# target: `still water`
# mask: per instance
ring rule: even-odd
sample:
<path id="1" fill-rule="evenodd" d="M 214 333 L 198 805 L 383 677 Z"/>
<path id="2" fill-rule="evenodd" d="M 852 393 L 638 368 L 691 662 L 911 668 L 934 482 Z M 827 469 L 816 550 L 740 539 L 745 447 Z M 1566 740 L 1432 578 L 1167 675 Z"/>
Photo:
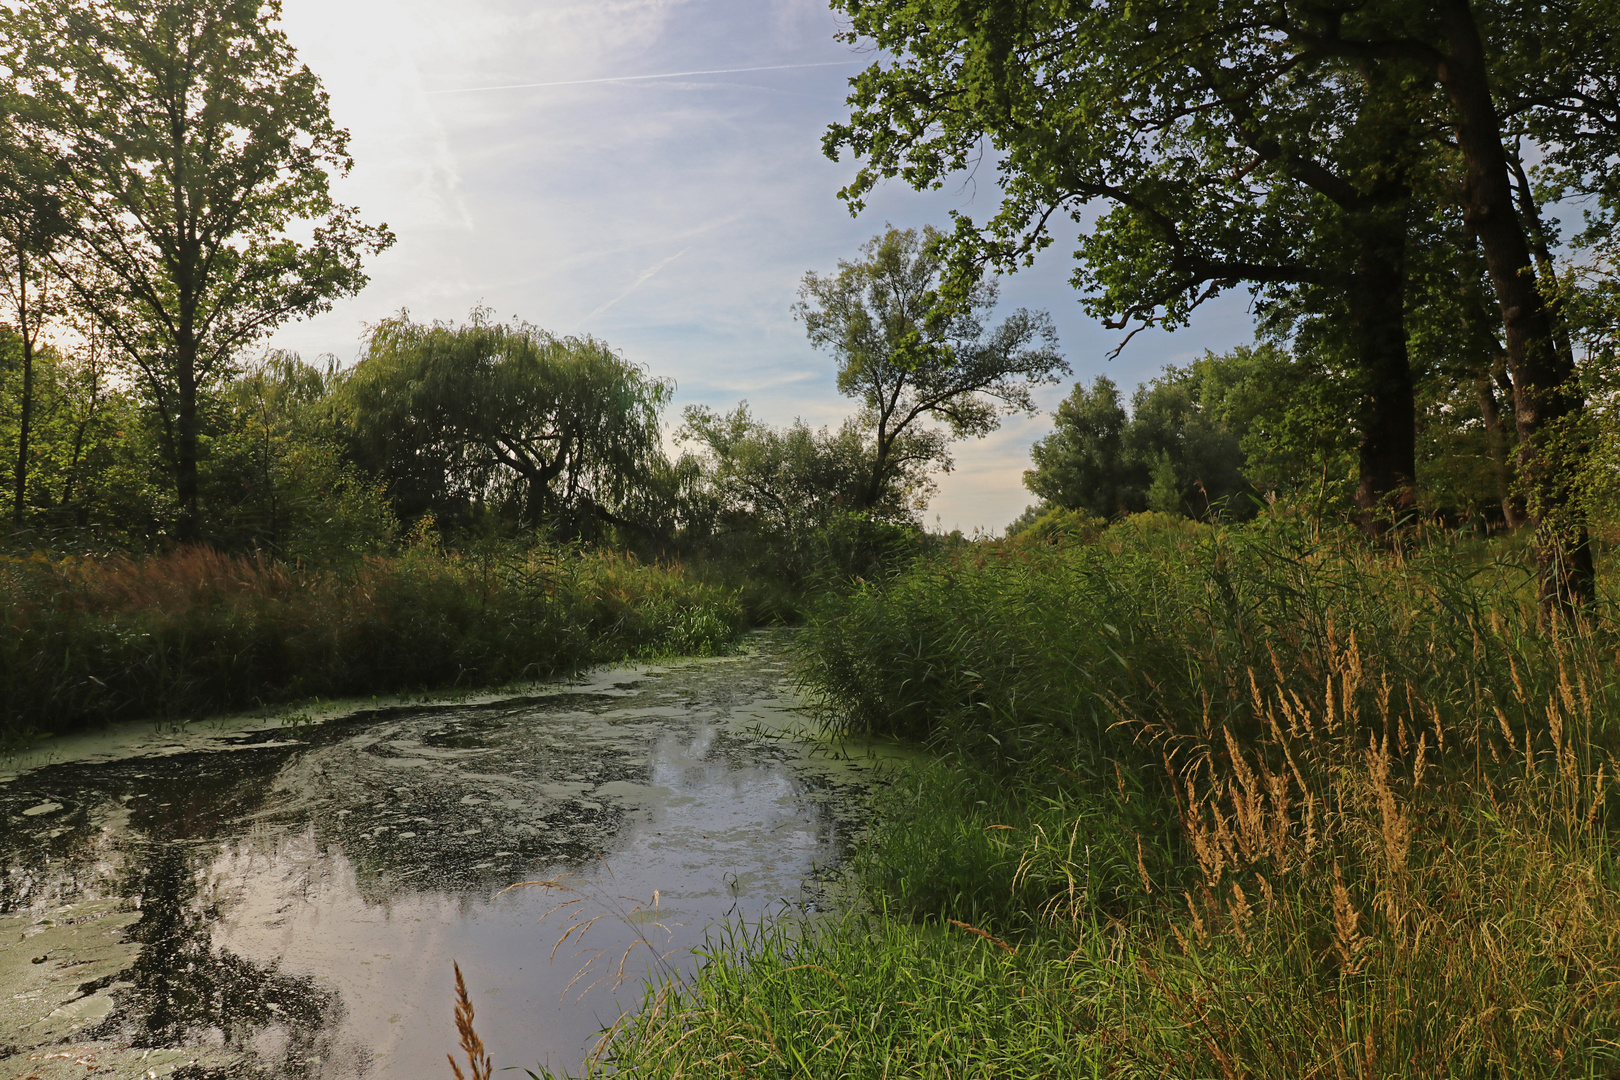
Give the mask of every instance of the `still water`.
<path id="1" fill-rule="evenodd" d="M 0 1077 L 428 1077 L 449 1075 L 444 1055 L 455 1048 L 452 960 L 467 976 L 480 1032 L 499 1065 L 576 1070 L 602 1028 L 639 1003 L 648 971 L 686 971 L 714 924 L 815 909 L 820 875 L 848 850 L 871 772 L 867 755 L 808 741 L 786 680 L 785 638 L 762 634 L 740 656 L 599 671 L 515 697 L 376 707 L 330 719 L 241 719 L 156 733 L 150 725 L 49 742 L 33 755 L 0 763 Z"/>

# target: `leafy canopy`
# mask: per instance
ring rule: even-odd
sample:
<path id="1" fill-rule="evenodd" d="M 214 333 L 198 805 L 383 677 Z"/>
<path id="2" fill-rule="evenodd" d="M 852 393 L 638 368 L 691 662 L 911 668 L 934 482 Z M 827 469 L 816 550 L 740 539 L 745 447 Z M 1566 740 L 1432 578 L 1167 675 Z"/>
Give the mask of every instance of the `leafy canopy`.
<path id="1" fill-rule="evenodd" d="M 559 337 L 525 323 L 496 323 L 486 310 L 475 310 L 467 323 L 417 323 L 403 313 L 372 328 L 363 358 L 342 386 L 340 407 L 352 433 L 358 458 L 385 477 L 403 517 L 432 513 L 454 520 L 479 503 L 511 506 L 527 525 L 551 523 L 578 530 L 589 517 L 615 518 L 664 465 L 658 417 L 673 390 L 592 337 Z"/>
<path id="2" fill-rule="evenodd" d="M 61 223 L 51 255 L 56 270 L 137 370 L 161 422 L 179 490 L 184 533 L 196 529 L 196 470 L 199 447 L 198 396 L 239 351 L 287 319 L 319 313 L 366 283 L 361 260 L 393 242 L 387 227 L 361 224 L 356 209 L 333 200 L 329 177 L 349 171 L 348 134 L 332 122 L 325 92 L 277 27 L 278 0 L 31 0 L 0 10 L 0 93 L 7 153 L 22 160 L 35 196 L 60 209 Z"/>
<path id="3" fill-rule="evenodd" d="M 1070 369 L 1058 350 L 1055 331 L 1047 314 L 1019 308 L 997 326 L 987 327 L 986 318 L 997 302 L 994 286 L 985 281 L 948 298 L 939 290 L 943 264 L 936 250 L 944 237 L 930 226 L 921 231 L 890 228 L 863 246 L 860 260 L 841 260 L 835 275 L 805 274 L 795 310 L 812 343 L 837 357 L 839 391 L 861 402 L 865 410 L 860 422 L 874 433 L 875 445 L 861 508 L 873 507 L 896 475 L 933 461 L 949 468 L 945 434 L 922 427 L 924 417 L 945 423 L 952 438 L 982 437 L 995 429 L 1005 414 L 1035 412 L 1031 387 L 1051 384 Z"/>

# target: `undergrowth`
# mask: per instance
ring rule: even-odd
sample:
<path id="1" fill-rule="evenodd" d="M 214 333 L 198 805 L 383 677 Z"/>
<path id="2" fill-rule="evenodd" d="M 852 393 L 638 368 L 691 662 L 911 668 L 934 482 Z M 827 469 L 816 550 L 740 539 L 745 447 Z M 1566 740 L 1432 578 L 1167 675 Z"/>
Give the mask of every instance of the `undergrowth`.
<path id="1" fill-rule="evenodd" d="M 803 677 L 835 727 L 926 740 L 939 761 L 899 780 L 878 800 L 876 825 L 849 872 L 862 900 L 840 919 L 719 937 L 691 982 L 661 986 L 617 1028 L 592 1064 L 643 1077 L 1125 1076 L 1130 1077 L 1611 1077 L 1620 1074 L 1620 869 L 1610 842 L 1620 730 L 1617 635 L 1602 608 L 1584 625 L 1541 625 L 1522 565 L 1436 540 L 1391 553 L 1266 522 L 1238 529 L 1144 527 L 1137 521 L 1061 546 L 983 544 L 923 561 L 895 579 L 829 598 L 804 633 Z"/>
<path id="2" fill-rule="evenodd" d="M 189 720 L 205 714 L 293 700 L 482 686 L 534 679 L 594 662 L 663 655 L 712 653 L 729 648 L 746 621 L 738 592 L 674 568 L 603 552 L 541 547 L 492 557 L 423 550 L 368 561 L 348 572 L 314 570 L 192 547 L 144 558 L 0 557 L 0 742 L 20 743 L 35 735 L 123 719 Z"/>

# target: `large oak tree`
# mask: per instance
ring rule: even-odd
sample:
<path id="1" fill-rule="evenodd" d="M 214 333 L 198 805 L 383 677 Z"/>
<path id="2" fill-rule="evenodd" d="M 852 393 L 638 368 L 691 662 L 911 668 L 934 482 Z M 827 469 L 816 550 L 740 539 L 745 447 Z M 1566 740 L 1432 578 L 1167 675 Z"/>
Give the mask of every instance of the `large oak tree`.
<path id="1" fill-rule="evenodd" d="M 1002 210 L 983 227 L 962 216 L 953 242 L 960 265 L 1014 268 L 1050 242 L 1053 217 L 1071 216 L 1083 226 L 1075 278 L 1093 312 L 1117 325 L 1182 323 L 1193 306 L 1221 290 L 1246 282 L 1267 300 L 1314 288 L 1342 312 L 1365 382 L 1361 417 L 1364 507 L 1411 484 L 1411 379 L 1403 327 L 1408 247 L 1415 223 L 1452 212 L 1478 240 L 1500 308 L 1519 439 L 1519 469 L 1535 514 L 1545 602 L 1578 603 L 1590 590 L 1590 557 L 1582 530 L 1559 517 L 1566 492 L 1540 449 L 1561 418 L 1579 409 L 1510 177 L 1509 135 L 1562 134 L 1556 151 L 1580 162 L 1603 159 L 1613 117 L 1612 6 L 1589 0 L 1537 5 L 1510 0 L 1328 0 L 1208 0 L 1180 5 L 1061 0 L 834 0 L 851 19 L 848 40 L 878 47 L 881 58 L 854 81 L 851 119 L 827 134 L 828 154 L 852 150 L 867 161 L 845 196 L 855 204 L 884 177 L 898 176 L 917 187 L 937 186 L 958 170 L 992 160 L 1002 182 Z"/>

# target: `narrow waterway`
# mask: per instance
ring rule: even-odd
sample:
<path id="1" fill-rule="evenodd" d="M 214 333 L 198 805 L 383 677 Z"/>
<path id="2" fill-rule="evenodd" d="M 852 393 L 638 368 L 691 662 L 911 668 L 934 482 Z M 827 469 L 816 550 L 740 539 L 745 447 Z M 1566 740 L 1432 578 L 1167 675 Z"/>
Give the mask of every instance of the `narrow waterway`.
<path id="1" fill-rule="evenodd" d="M 22 1077 L 424 1077 L 449 1075 L 444 1055 L 455 1048 L 452 960 L 466 973 L 481 1033 L 499 1065 L 576 1070 L 601 1028 L 638 1003 L 649 967 L 685 971 L 715 923 L 815 908 L 818 873 L 841 859 L 857 826 L 869 771 L 864 756 L 807 742 L 786 677 L 785 637 L 761 634 L 738 656 L 600 671 L 512 698 L 370 708 L 335 720 L 237 720 L 160 733 L 147 726 L 49 742 L 29 756 L 0 763 L 0 1075 Z"/>

